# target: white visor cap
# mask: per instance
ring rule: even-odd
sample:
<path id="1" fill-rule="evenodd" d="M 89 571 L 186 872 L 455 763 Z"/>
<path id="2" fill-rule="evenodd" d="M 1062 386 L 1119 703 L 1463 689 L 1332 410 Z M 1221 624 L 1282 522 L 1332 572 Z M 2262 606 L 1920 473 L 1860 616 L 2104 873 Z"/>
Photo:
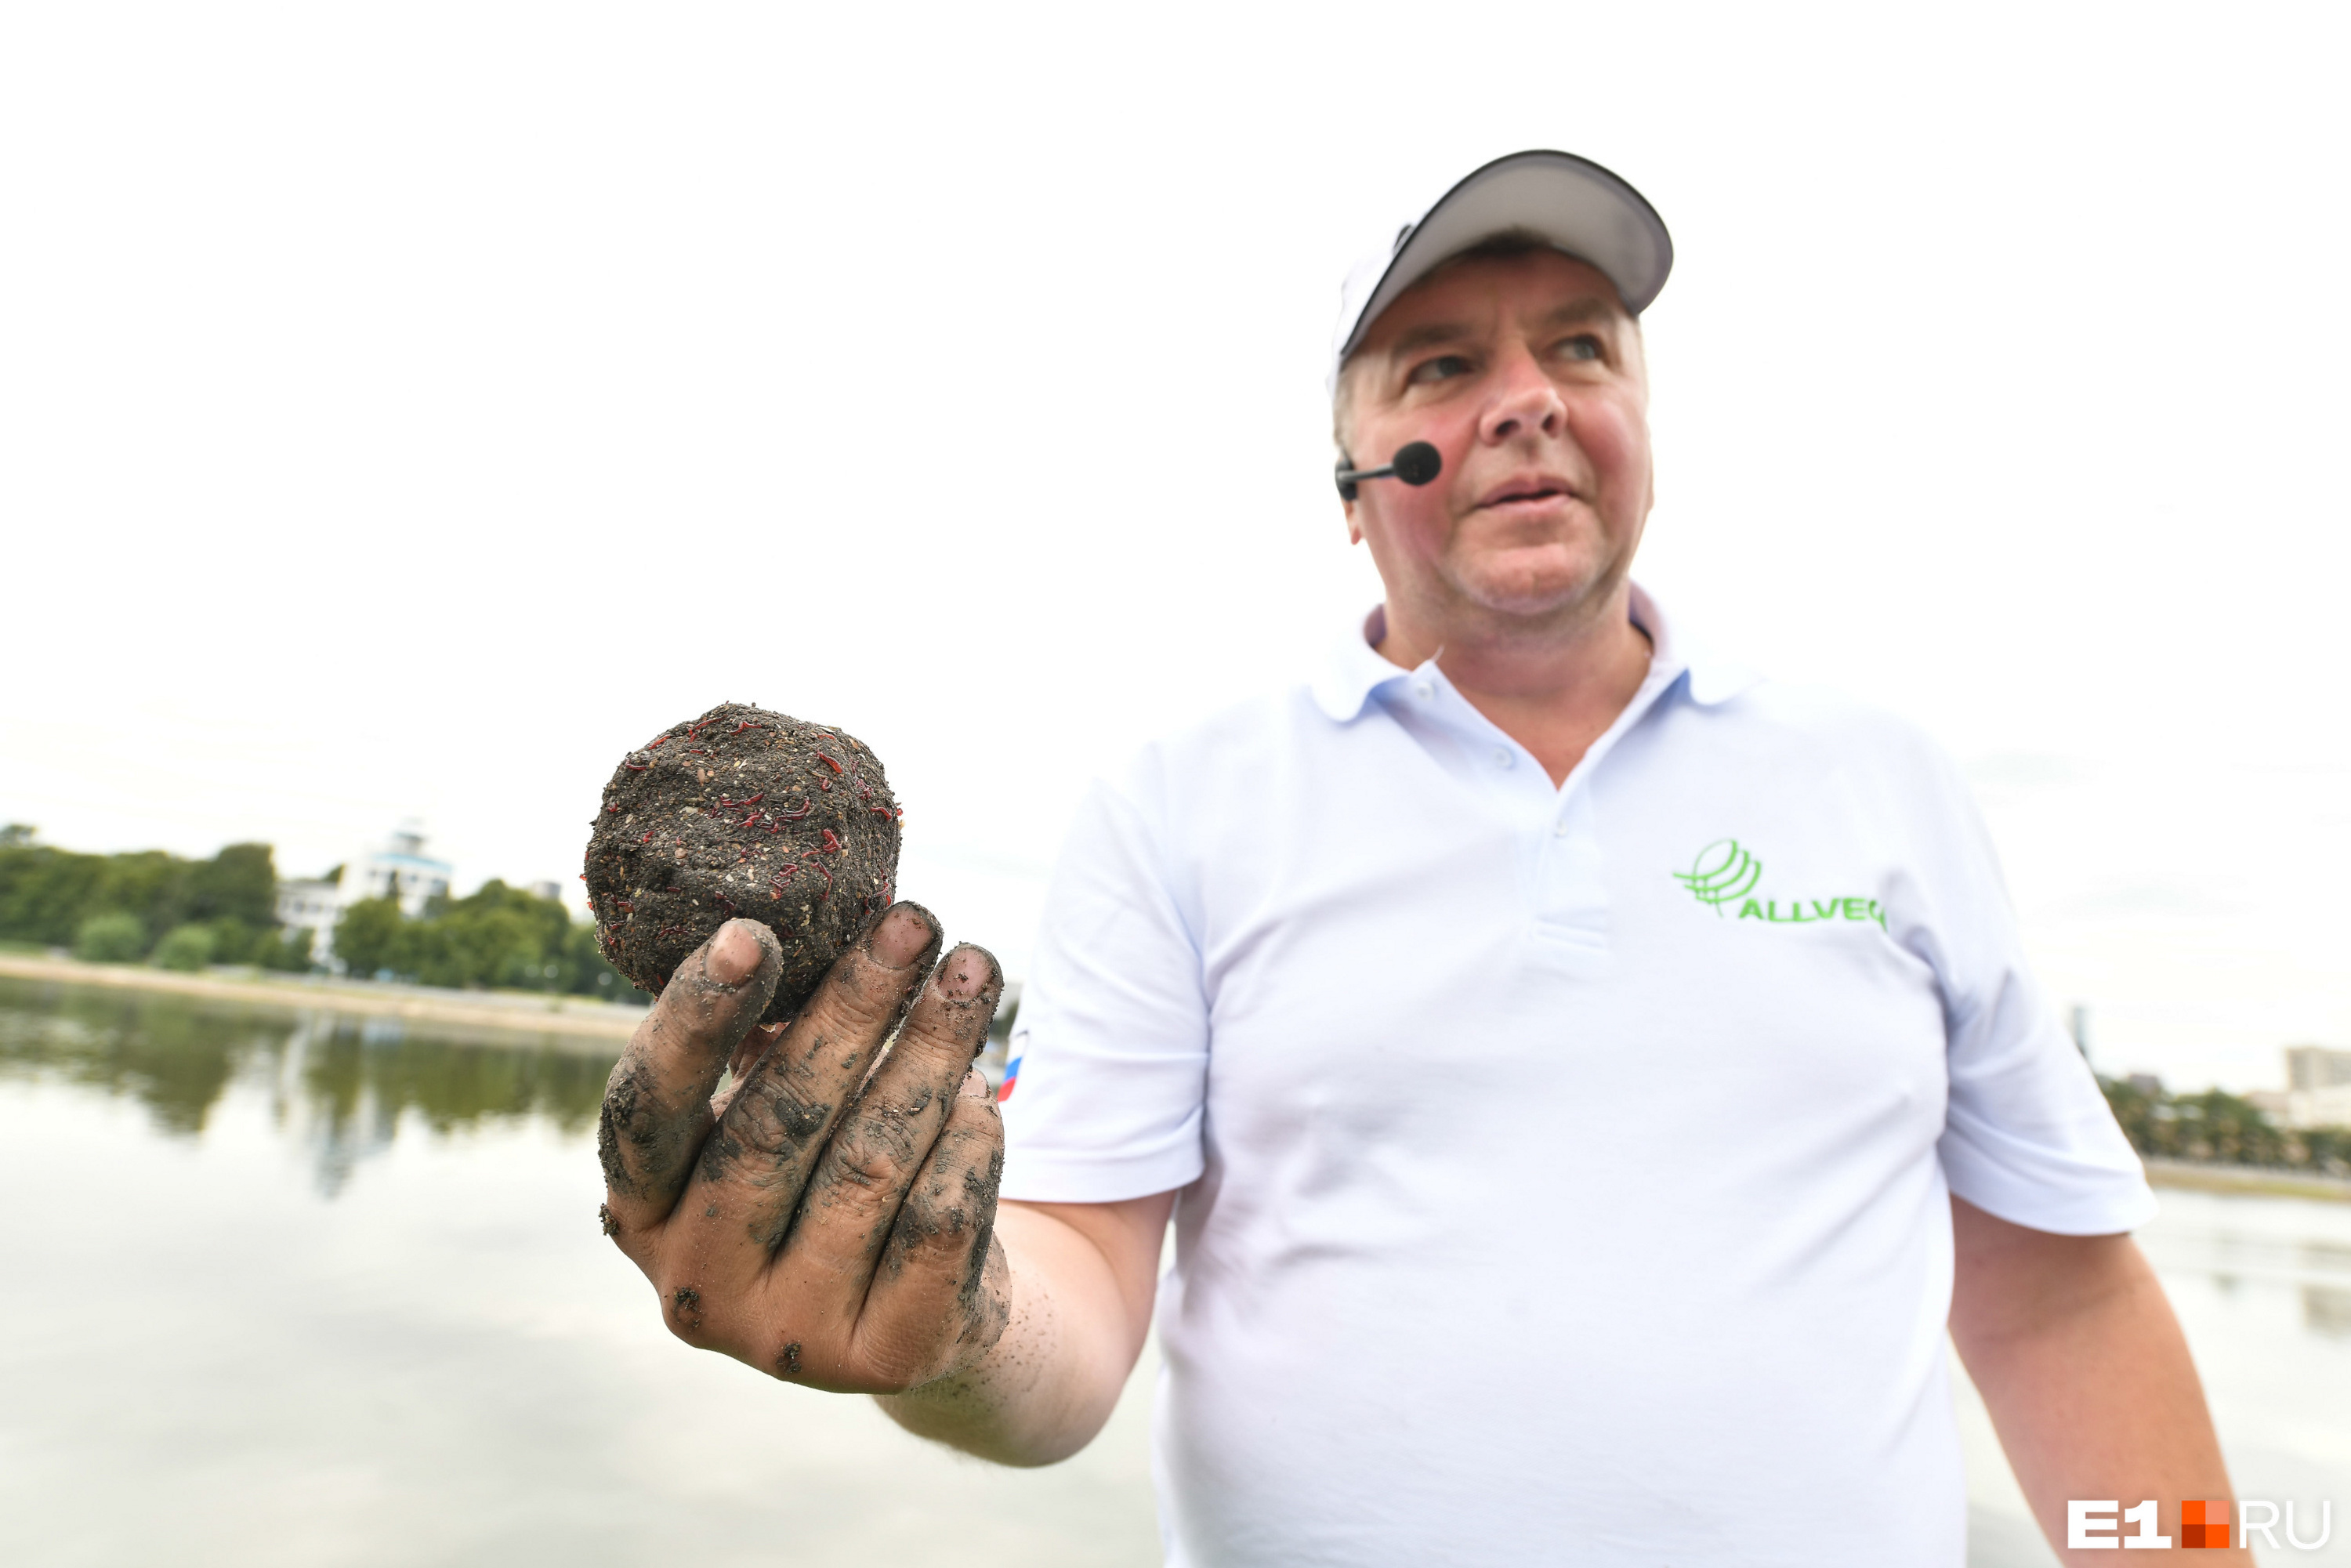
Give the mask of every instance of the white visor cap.
<path id="1" fill-rule="evenodd" d="M 1673 245 L 1656 211 L 1632 185 L 1598 163 L 1566 152 L 1535 149 L 1510 154 L 1479 167 L 1446 192 L 1417 220 L 1402 225 L 1388 246 L 1358 261 L 1344 283 L 1326 388 L 1335 396 L 1339 371 L 1368 329 L 1396 298 L 1449 258 L 1506 230 L 1530 234 L 1595 267 L 1614 283 L 1627 310 L 1636 317 L 1657 297 L 1671 268 Z"/>

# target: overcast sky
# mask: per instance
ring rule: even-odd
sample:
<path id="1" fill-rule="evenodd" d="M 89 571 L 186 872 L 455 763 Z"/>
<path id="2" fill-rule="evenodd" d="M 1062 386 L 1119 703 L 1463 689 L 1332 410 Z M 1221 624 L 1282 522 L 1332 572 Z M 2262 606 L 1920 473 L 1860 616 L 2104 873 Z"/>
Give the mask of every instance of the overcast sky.
<path id="1" fill-rule="evenodd" d="M 2278 1082 L 2282 1043 L 2351 1040 L 2351 760 L 2343 481 L 2346 102 L 2340 7 L 2007 6 L 649 7 L 16 5 L 0 13 L 1 815 L 84 850 L 273 841 L 284 871 L 315 873 L 413 815 L 470 885 L 574 876 L 597 790 L 622 750 L 726 697 L 838 724 L 876 746 L 908 810 L 904 889 L 1020 967 L 1051 853 L 1083 783 L 1146 736 L 1292 674 L 1378 594 L 1331 496 L 1322 364 L 1346 265 L 1468 167 L 1524 145 L 1580 151 L 1632 179 L 1667 217 L 1679 259 L 1647 321 L 1660 495 L 1638 574 L 1701 638 L 1779 677 L 1834 684 L 1923 724 L 1975 777 L 2054 1005 L 2089 1004 L 2099 1065 L 2246 1088 Z"/>

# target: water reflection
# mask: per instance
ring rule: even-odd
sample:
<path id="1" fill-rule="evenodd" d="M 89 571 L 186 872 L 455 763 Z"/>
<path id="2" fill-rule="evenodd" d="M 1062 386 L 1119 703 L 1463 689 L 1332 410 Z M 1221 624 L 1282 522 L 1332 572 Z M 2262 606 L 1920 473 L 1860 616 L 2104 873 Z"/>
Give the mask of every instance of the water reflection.
<path id="1" fill-rule="evenodd" d="M 2312 1332 L 2332 1338 L 2351 1339 L 2351 1290 L 2305 1284 L 2301 1292 L 2304 1326 Z"/>
<path id="2" fill-rule="evenodd" d="M 884 1562 L 895 1568 L 1138 1568 L 1159 1562 L 1146 1458 L 1149 1373 L 1136 1381 L 1104 1437 L 1068 1463 L 1036 1471 L 993 1471 L 906 1437 L 868 1402 L 782 1385 L 721 1356 L 685 1354 L 664 1328 L 648 1285 L 600 1232 L 592 1121 L 613 1049 L 421 1032 L 388 1021 L 203 1005 L 184 998 L 0 982 L 0 1189 L 15 1194 L 0 1238 L 0 1563 L 319 1563 L 354 1568 L 485 1563 L 631 1568 L 648 1563 Z"/>
<path id="3" fill-rule="evenodd" d="M 589 1136 L 614 1048 L 420 1032 L 399 1024 L 0 979 L 0 1187 L 42 1197 L 11 1209 L 0 1298 L 0 1561 L 250 1563 L 260 1541 L 275 1561 L 401 1568 L 416 1562 L 525 1562 L 617 1568 L 654 1561 L 886 1561 L 901 1568 L 1097 1568 L 1158 1562 L 1145 1453 L 1149 1375 L 1134 1384 L 1109 1434 L 1069 1463 L 1038 1471 L 992 1471 L 904 1437 L 864 1402 L 781 1387 L 720 1358 L 683 1355 L 590 1217 L 601 1185 Z M 2174 1191 L 2142 1237 L 2195 1347 L 2241 1492 L 2257 1498 L 2351 1499 L 2351 1205 Z M 1976 1568 L 2052 1565 L 1981 1407 L 1961 1385 Z M 2297 1562 L 2351 1563 L 2351 1535 Z M 139 1476 L 140 1506 L 123 1505 L 120 1476 Z"/>
<path id="4" fill-rule="evenodd" d="M 444 1135 L 481 1126 L 538 1119 L 566 1134 L 591 1126 L 617 1047 L 553 1040 L 528 1045 L 413 1033 L 400 1019 L 255 1009 L 162 994 L 117 993 L 0 980 L 0 1079 L 34 1077 L 70 1082 L 141 1103 L 159 1132 L 172 1137 L 198 1137 L 232 1087 L 244 1083 L 265 1091 L 280 1130 L 310 1146 L 320 1190 L 338 1194 L 361 1162 L 390 1148 L 405 1120 Z"/>

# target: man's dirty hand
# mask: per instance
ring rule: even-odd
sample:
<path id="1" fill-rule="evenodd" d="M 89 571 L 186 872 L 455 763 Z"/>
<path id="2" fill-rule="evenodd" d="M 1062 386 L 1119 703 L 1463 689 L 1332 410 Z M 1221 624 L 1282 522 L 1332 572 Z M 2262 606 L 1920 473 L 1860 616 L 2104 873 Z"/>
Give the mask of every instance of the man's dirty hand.
<path id="1" fill-rule="evenodd" d="M 776 988 L 781 956 L 773 934 L 751 920 L 732 920 L 679 967 L 611 1074 L 599 1136 L 608 1187 L 604 1228 L 654 1283 L 669 1327 L 692 1344 L 726 1353 L 780 1377 L 840 1392 L 898 1393 L 971 1364 L 998 1340 L 1008 1317 L 1006 1262 L 993 1234 L 1003 1135 L 985 1079 L 972 1069 L 1002 988 L 1000 970 L 985 949 L 965 945 L 936 964 L 940 926 L 919 904 L 899 903 L 836 963 L 806 1007 L 786 1026 L 754 1027 Z M 713 1099 L 731 1064 L 731 1091 Z"/>

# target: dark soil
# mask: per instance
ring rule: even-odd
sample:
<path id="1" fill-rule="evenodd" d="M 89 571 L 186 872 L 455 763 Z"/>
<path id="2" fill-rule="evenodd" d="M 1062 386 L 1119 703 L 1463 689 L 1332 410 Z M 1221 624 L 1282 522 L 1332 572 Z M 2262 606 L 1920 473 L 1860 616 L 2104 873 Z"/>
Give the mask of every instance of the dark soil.
<path id="1" fill-rule="evenodd" d="M 743 915 L 768 925 L 782 944 L 782 977 L 763 1022 L 792 1017 L 837 958 L 893 900 L 900 812 L 875 754 L 851 736 L 747 705 L 724 703 L 691 723 L 674 727 L 625 758 L 606 787 L 586 853 L 586 882 L 604 954 L 617 970 L 647 992 L 660 993 L 679 964 L 730 918 Z"/>

